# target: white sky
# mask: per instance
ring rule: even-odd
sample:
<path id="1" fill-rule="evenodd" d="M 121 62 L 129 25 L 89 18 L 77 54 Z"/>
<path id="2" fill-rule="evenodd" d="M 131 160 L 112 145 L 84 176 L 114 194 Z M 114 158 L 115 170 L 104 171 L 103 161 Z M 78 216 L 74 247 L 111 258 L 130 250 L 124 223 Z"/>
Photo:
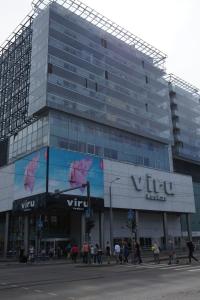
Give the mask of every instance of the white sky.
<path id="1" fill-rule="evenodd" d="M 110 19 L 165 53 L 168 55 L 166 66 L 168 73 L 173 73 L 200 89 L 200 78 L 199 74 L 200 64 L 200 16 L 200 0 L 125 0 L 121 1 L 113 0 L 81 0 L 83 2 Z M 0 0 L 0 46 L 4 41 L 28 13 L 31 9 L 31 0 Z"/>

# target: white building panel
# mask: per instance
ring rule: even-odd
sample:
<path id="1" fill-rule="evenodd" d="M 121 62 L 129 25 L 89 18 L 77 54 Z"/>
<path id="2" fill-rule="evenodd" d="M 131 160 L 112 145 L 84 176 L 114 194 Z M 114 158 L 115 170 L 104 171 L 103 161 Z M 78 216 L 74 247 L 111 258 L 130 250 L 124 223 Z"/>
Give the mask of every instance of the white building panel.
<path id="1" fill-rule="evenodd" d="M 114 161 L 104 160 L 104 195 L 105 207 L 110 207 L 110 202 L 109 187 L 111 187 L 112 204 L 113 208 L 121 208 L 156 211 L 175 212 L 191 213 L 195 212 L 195 207 L 193 190 L 192 177 L 168 172 L 160 171 L 153 169 L 136 166 L 132 164 L 118 162 Z M 119 181 L 115 179 L 120 178 Z"/>

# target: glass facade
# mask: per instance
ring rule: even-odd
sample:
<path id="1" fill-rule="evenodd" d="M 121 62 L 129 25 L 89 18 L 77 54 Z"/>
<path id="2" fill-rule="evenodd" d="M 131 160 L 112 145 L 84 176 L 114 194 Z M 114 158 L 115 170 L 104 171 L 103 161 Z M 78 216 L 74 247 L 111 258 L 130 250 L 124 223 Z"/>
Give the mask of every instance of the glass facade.
<path id="1" fill-rule="evenodd" d="M 38 113 L 38 111 L 46 106 L 46 95 L 47 73 L 47 61 L 48 41 L 48 37 L 49 15 L 48 10 L 43 10 L 38 17 L 33 20 L 33 24 L 32 26 L 33 30 L 32 43 L 31 64 L 30 75 L 30 81 L 29 102 L 28 113 L 30 117 L 31 116 L 36 113 Z"/>
<path id="2" fill-rule="evenodd" d="M 39 119 L 33 123 L 29 125 L 22 130 L 18 132 L 19 133 L 10 137 L 9 150 L 9 161 L 12 161 L 21 156 L 38 149 L 44 146 L 48 145 L 49 128 L 48 127 L 48 116 L 44 116 Z"/>
<path id="3" fill-rule="evenodd" d="M 171 106 L 172 116 L 174 135 L 175 146 L 174 147 L 174 153 L 175 155 L 183 157 L 197 161 L 200 161 L 200 101 L 199 103 L 200 95 L 193 91 L 186 91 L 185 89 L 178 86 L 179 82 L 170 84 L 170 90 Z"/>
<path id="4" fill-rule="evenodd" d="M 72 13 L 65 15 L 65 9 L 60 10 L 60 6 L 52 5 L 50 8 L 50 15 L 48 57 L 47 105 L 52 108 L 60 110 L 101 123 L 131 132 L 132 133 L 163 141 L 168 144 L 172 139 L 168 90 L 167 84 L 162 79 L 163 71 L 156 67 L 148 56 L 125 44 L 109 34 L 104 33 L 105 38 L 102 38 L 102 31 L 96 27 Z"/>
<path id="5" fill-rule="evenodd" d="M 191 215 L 191 229 L 193 233 L 195 232 L 199 233 L 198 234 L 199 237 L 200 227 L 200 203 L 199 198 L 200 200 L 200 183 L 196 182 L 193 182 L 194 197 L 195 201 L 196 213 Z M 185 217 L 182 217 L 182 230 L 185 231 L 187 230 L 187 226 Z"/>
<path id="6" fill-rule="evenodd" d="M 142 137 L 131 134 L 118 129 L 109 127 L 87 120 L 67 115 L 65 113 L 51 112 L 50 115 L 50 145 L 53 146 L 81 152 L 93 154 L 98 156 L 122 161 L 130 162 L 137 164 L 159 169 L 169 170 L 169 165 L 168 146 L 157 142 L 146 139 Z"/>
<path id="7" fill-rule="evenodd" d="M 60 10 L 60 6 L 52 4 L 35 18 L 32 25 L 33 30 L 30 78 L 29 107 L 29 115 L 39 115 L 47 109 L 46 116 L 40 118 L 10 138 L 9 161 L 13 161 L 28 152 L 32 152 L 43 146 L 48 145 L 96 155 L 107 158 L 134 163 L 158 169 L 169 170 L 169 145 L 172 139 L 168 90 L 167 84 L 162 78 L 164 71 L 154 65 L 152 58 L 119 40 L 104 31 L 105 38 L 102 38 L 102 30 L 84 20 L 72 13 L 65 15 L 66 9 Z"/>

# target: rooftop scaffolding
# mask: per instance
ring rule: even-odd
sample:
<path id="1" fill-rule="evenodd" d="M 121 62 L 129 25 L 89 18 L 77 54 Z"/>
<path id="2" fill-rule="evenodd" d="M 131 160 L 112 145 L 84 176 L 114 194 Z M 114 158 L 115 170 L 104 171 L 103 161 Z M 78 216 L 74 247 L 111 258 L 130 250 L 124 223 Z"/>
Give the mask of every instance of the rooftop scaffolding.
<path id="1" fill-rule="evenodd" d="M 130 46 L 134 46 L 134 48 L 143 53 L 151 58 L 155 66 L 159 67 L 160 69 L 164 69 L 165 60 L 167 56 L 156 48 L 152 46 L 129 31 L 118 25 L 78 0 L 32 0 L 32 8 L 33 8 L 30 12 L 4 43 L 0 46 L 1 56 L 2 52 L 6 50 L 15 38 L 16 34 L 20 34 L 21 31 L 26 27 L 29 20 L 34 18 L 44 9 L 51 3 L 56 3 L 62 6 L 101 29 L 117 38 Z"/>
<path id="2" fill-rule="evenodd" d="M 166 80 L 170 83 L 190 93 L 195 97 L 196 97 L 200 98 L 200 90 L 194 86 L 187 82 L 177 76 L 173 74 L 167 74 L 165 77 Z"/>
<path id="3" fill-rule="evenodd" d="M 96 11 L 78 0 L 33 0 L 32 3 L 35 14 L 39 12 L 46 7 L 51 3 L 56 3 L 62 6 L 84 19 L 101 29 L 112 35 L 130 46 L 134 46 L 134 48 L 148 56 L 153 60 L 154 65 L 162 69 L 164 68 L 164 63 L 167 56 L 162 52 L 157 49 L 122 27 L 113 22 Z"/>

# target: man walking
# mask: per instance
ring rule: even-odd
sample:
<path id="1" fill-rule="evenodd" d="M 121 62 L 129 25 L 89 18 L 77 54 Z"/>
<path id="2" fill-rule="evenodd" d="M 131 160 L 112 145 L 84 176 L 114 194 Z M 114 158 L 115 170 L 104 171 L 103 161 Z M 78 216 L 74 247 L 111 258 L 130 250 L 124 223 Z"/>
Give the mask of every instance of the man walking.
<path id="1" fill-rule="evenodd" d="M 134 245 L 134 262 L 135 264 L 138 260 L 139 265 L 140 264 L 142 263 L 141 252 L 140 246 L 139 242 L 136 241 Z"/>
<path id="2" fill-rule="evenodd" d="M 195 261 L 199 261 L 198 260 L 195 256 L 194 258 L 193 252 L 194 254 L 195 247 L 192 241 L 191 240 L 187 242 L 187 246 L 189 251 L 188 256 L 189 259 L 189 263 L 191 263 L 191 259 L 192 257 Z"/>
<path id="3" fill-rule="evenodd" d="M 107 263 L 110 264 L 111 252 L 111 248 L 109 242 L 107 241 L 106 247 L 106 251 Z"/>

